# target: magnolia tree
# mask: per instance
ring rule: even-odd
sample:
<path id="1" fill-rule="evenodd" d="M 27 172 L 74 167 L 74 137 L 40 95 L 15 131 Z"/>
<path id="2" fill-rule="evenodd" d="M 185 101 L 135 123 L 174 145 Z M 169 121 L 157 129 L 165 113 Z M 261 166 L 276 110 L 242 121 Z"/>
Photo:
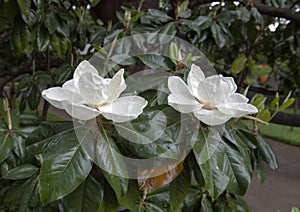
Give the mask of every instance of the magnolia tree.
<path id="1" fill-rule="evenodd" d="M 1 178 L 0 183 L 0 208 L 4 210 L 36 211 L 129 211 L 251 211 L 242 197 L 250 186 L 252 176 L 255 172 L 262 183 L 265 179 L 264 163 L 274 170 L 278 168 L 276 158 L 269 144 L 259 134 L 259 126 L 268 122 L 279 112 L 291 105 L 294 100 L 288 97 L 281 105 L 277 96 L 269 106 L 263 98 L 255 96 L 250 100 L 246 97 L 248 88 L 243 89 L 243 81 L 256 78 L 254 68 L 256 61 L 267 62 L 269 58 L 255 54 L 264 38 L 271 32 L 261 28 L 276 22 L 279 26 L 278 33 L 285 33 L 289 23 L 277 21 L 261 15 L 258 10 L 262 5 L 256 2 L 252 5 L 243 3 L 222 3 L 203 8 L 194 2 L 190 2 L 197 10 L 190 10 L 188 1 L 173 3 L 165 1 L 155 9 L 143 10 L 143 0 L 136 8 L 132 6 L 123 7 L 125 13 L 117 12 L 118 23 L 109 22 L 106 28 L 91 12 L 100 1 L 9 1 L 1 4 L 5 27 L 1 28 L 4 39 L 1 43 L 2 47 L 13 48 L 14 53 L 1 55 L 4 78 L 0 81 L 2 91 L 0 145 Z M 295 65 L 289 56 L 294 53 L 290 43 L 280 43 L 289 49 L 290 53 L 269 61 L 280 67 L 285 59 L 285 72 Z M 61 108 L 71 117 L 65 121 L 48 113 L 49 103 L 56 108 L 53 113 L 58 113 Z M 236 36 L 231 36 L 238 23 L 244 23 Z M 291 20 L 297 22 L 297 13 L 292 15 Z M 6 33 L 12 29 L 10 38 Z M 256 30 L 257 35 L 252 35 L 252 30 Z"/>

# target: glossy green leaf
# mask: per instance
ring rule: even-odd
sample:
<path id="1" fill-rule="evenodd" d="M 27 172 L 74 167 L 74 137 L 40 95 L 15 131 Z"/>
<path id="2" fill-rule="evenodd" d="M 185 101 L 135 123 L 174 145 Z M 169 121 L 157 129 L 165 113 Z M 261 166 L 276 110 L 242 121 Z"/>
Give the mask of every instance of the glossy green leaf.
<path id="1" fill-rule="evenodd" d="M 283 111 L 289 107 L 295 102 L 295 98 L 290 98 L 281 105 L 280 106 L 278 109 L 278 111 Z"/>
<path id="2" fill-rule="evenodd" d="M 133 211 L 135 211 L 137 208 L 139 203 L 140 197 L 140 193 L 141 193 L 138 188 L 138 185 L 136 180 L 130 180 L 128 185 L 128 189 L 126 194 L 124 196 L 120 197 L 118 197 L 118 201 L 121 207 L 122 206 L 124 208 L 129 209 Z"/>
<path id="3" fill-rule="evenodd" d="M 259 135 L 256 136 L 256 137 L 258 145 L 258 148 L 263 159 L 273 170 L 277 170 L 278 168 L 278 164 L 276 156 L 272 148 L 269 143 L 268 143 Z"/>
<path id="4" fill-rule="evenodd" d="M 38 178 L 37 178 L 34 176 L 26 181 L 22 186 L 24 191 L 20 199 L 19 212 L 27 212 L 31 211 L 31 209 L 30 207 L 32 203 L 30 202 L 35 198 L 37 198 L 35 194 L 35 190 L 37 189 L 38 185 Z"/>
<path id="5" fill-rule="evenodd" d="M 29 14 L 31 6 L 31 0 L 17 0 L 18 5 L 23 14 L 27 16 Z"/>
<path id="6" fill-rule="evenodd" d="M 30 32 L 27 26 L 21 19 L 17 18 L 16 18 L 13 25 L 12 32 L 11 37 L 12 35 L 12 42 L 15 52 L 19 55 L 26 51 L 26 49 L 29 45 L 30 39 Z"/>
<path id="7" fill-rule="evenodd" d="M 90 4 L 91 2 L 92 7 L 93 7 L 100 3 L 102 1 L 100 0 L 89 0 Z"/>
<path id="8" fill-rule="evenodd" d="M 243 54 L 240 55 L 233 61 L 231 69 L 232 74 L 235 75 L 239 74 L 240 72 L 244 70 L 247 59 L 247 57 Z"/>
<path id="9" fill-rule="evenodd" d="M 60 36 L 59 35 L 55 33 L 56 34 L 52 34 L 50 38 L 50 43 L 53 49 L 57 54 L 60 58 L 64 57 L 66 54 L 70 45 L 69 40 L 67 38 Z"/>
<path id="10" fill-rule="evenodd" d="M 93 132 L 93 126 L 89 126 L 86 128 L 82 128 L 77 130 L 77 134 L 84 135 L 83 139 L 89 142 L 83 142 L 83 148 L 87 153 L 91 159 L 96 165 L 102 169 L 105 177 L 108 182 L 115 192 L 118 197 L 122 196 L 127 193 L 128 179 L 124 177 L 128 176 L 127 172 L 127 168 L 124 160 L 120 152 L 118 147 L 113 139 L 109 135 L 105 130 L 101 131 Z"/>
<path id="11" fill-rule="evenodd" d="M 96 177 L 91 174 L 90 174 L 84 182 L 74 191 L 63 199 L 66 208 L 64 209 L 67 210 L 77 212 L 93 211 L 97 211 L 103 199 L 104 191 L 104 189 L 101 184 Z"/>
<path id="12" fill-rule="evenodd" d="M 212 203 L 208 200 L 207 196 L 203 196 L 201 200 L 201 205 L 200 212 L 212 212 L 214 211 L 212 205 Z"/>
<path id="13" fill-rule="evenodd" d="M 104 194 L 103 199 L 101 203 L 99 208 L 98 208 L 97 212 L 104 212 L 117 211 L 118 203 L 118 201 L 114 191 L 112 189 L 107 183 L 104 183 L 103 188 L 104 186 Z"/>
<path id="14" fill-rule="evenodd" d="M 269 110 L 273 110 L 276 106 L 277 109 L 279 103 L 280 97 L 279 98 L 279 94 L 277 91 L 276 94 L 274 98 L 270 104 L 269 106 Z"/>
<path id="15" fill-rule="evenodd" d="M 28 146 L 30 150 L 33 154 L 40 154 L 49 151 L 54 148 L 62 142 L 66 141 L 64 140 L 69 140 L 74 141 L 75 137 L 71 137 L 74 135 L 74 129 L 73 122 L 44 122 L 36 129 L 29 135 L 26 141 L 26 146 Z"/>
<path id="16" fill-rule="evenodd" d="M 258 118 L 266 122 L 269 122 L 271 117 L 271 114 L 269 110 L 268 109 L 264 109 L 266 110 L 261 111 L 257 114 L 257 118 Z"/>
<path id="17" fill-rule="evenodd" d="M 75 131 L 66 138 L 66 136 L 55 148 L 48 152 L 43 156 L 39 179 L 40 191 L 40 197 L 42 203 L 48 203 L 61 198 L 71 193 L 85 180 L 89 173 L 92 167 L 91 161 L 88 158 L 86 154 L 81 147 L 83 140 L 77 141 Z"/>
<path id="18" fill-rule="evenodd" d="M 205 134 L 201 134 L 198 139 L 195 143 L 193 149 L 194 154 L 199 166 L 205 181 L 205 187 L 212 198 L 212 199 L 216 199 L 225 191 L 230 180 L 230 178 L 223 172 L 221 170 L 217 163 L 218 161 L 218 157 L 221 157 L 220 154 L 216 154 L 219 152 L 215 152 L 215 151 L 219 144 L 219 140 L 215 142 L 212 147 L 208 147 L 210 146 L 212 142 L 207 142 Z M 203 153 L 203 149 L 206 149 Z"/>
<path id="19" fill-rule="evenodd" d="M 41 92 L 37 86 L 36 85 L 32 85 L 28 93 L 28 106 L 33 110 L 37 108 L 40 102 L 41 98 Z"/>
<path id="20" fill-rule="evenodd" d="M 150 68 L 154 69 L 165 70 L 170 70 L 170 61 L 169 61 L 164 57 L 160 55 L 152 54 L 146 54 L 144 55 L 139 55 L 138 58 L 146 65 Z"/>
<path id="21" fill-rule="evenodd" d="M 211 25 L 211 31 L 214 39 L 216 43 L 219 48 L 223 48 L 225 46 L 226 42 L 226 37 L 220 25 L 215 22 L 214 21 Z"/>
<path id="22" fill-rule="evenodd" d="M 251 165 L 249 160 L 247 160 L 248 155 L 244 155 L 240 153 L 237 149 L 232 146 L 227 144 L 223 141 L 219 146 L 219 150 L 222 155 L 222 157 L 218 158 L 218 162 L 219 166 L 223 172 L 224 173 L 230 178 L 228 186 L 228 190 L 235 194 L 244 195 L 248 188 L 250 184 L 251 180 L 251 174 L 252 170 Z"/>
<path id="23" fill-rule="evenodd" d="M 59 25 L 59 24 L 56 14 L 52 12 L 50 12 L 46 17 L 44 23 L 45 27 L 47 28 L 50 34 L 53 34 L 56 30 Z"/>
<path id="24" fill-rule="evenodd" d="M 246 23 L 250 20 L 251 14 L 249 10 L 245 7 L 241 7 L 240 11 L 239 9 L 240 14 L 239 12 L 239 18 L 245 23 Z"/>
<path id="25" fill-rule="evenodd" d="M 0 163 L 2 163 L 9 155 L 10 154 L 12 149 L 13 149 L 13 144 L 11 136 L 10 137 L 9 133 L 4 132 L 0 132 Z"/>
<path id="26" fill-rule="evenodd" d="M 38 168 L 36 166 L 29 164 L 25 164 L 18 166 L 3 173 L 3 177 L 4 179 L 17 180 L 28 178 L 30 177 L 38 171 Z"/>
<path id="27" fill-rule="evenodd" d="M 42 52 L 46 51 L 50 43 L 50 39 L 48 31 L 45 29 L 46 28 L 42 26 L 38 28 L 36 42 L 37 40 L 37 46 L 39 51 Z"/>
<path id="28" fill-rule="evenodd" d="M 169 55 L 169 57 L 175 65 L 177 64 L 176 61 L 178 60 L 179 50 L 178 46 L 173 42 L 172 42 L 169 47 L 168 57 Z"/>
<path id="29" fill-rule="evenodd" d="M 253 166 L 258 178 L 260 183 L 263 183 L 264 182 L 266 178 L 266 174 L 264 170 L 263 160 L 261 156 L 261 155 L 258 150 L 254 150 L 252 154 L 253 158 Z"/>
<path id="30" fill-rule="evenodd" d="M 184 168 L 180 175 L 171 182 L 169 186 L 170 192 L 170 202 L 171 208 L 175 209 L 179 207 L 184 201 L 189 191 L 191 182 L 191 171 L 189 165 L 188 167 L 188 163 L 184 163 Z"/>

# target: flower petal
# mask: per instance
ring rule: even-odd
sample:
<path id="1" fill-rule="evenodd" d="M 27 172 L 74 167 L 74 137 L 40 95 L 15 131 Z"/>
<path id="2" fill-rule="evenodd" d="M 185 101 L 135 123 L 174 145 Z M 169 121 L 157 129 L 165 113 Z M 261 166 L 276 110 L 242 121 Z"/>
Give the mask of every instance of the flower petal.
<path id="1" fill-rule="evenodd" d="M 87 60 L 85 60 L 81 62 L 77 67 L 73 75 L 74 83 L 75 87 L 78 88 L 78 82 L 81 76 L 85 73 L 91 73 L 97 75 L 98 75 L 98 72 L 95 67 L 90 64 Z"/>
<path id="2" fill-rule="evenodd" d="M 176 94 L 180 95 L 185 96 L 190 99 L 192 99 L 194 98 L 192 94 L 190 92 L 187 86 L 184 81 L 180 78 L 176 76 L 172 76 L 168 78 L 168 87 L 170 91 L 172 94 Z"/>
<path id="3" fill-rule="evenodd" d="M 110 103 L 105 105 L 98 108 L 102 115 L 107 119 L 111 120 L 115 122 L 126 122 L 137 118 L 143 111 L 147 104 L 147 102 L 144 98 L 137 96 L 126 96 L 117 99 Z"/>
<path id="4" fill-rule="evenodd" d="M 220 112 L 224 113 L 233 117 L 241 117 L 248 114 L 253 114 L 258 112 L 257 108 L 254 106 L 250 104 L 238 102 L 234 102 L 236 103 L 226 103 L 220 104 L 216 106 Z"/>
<path id="5" fill-rule="evenodd" d="M 202 101 L 211 103 L 211 104 L 215 105 L 220 103 L 225 102 L 226 99 L 236 91 L 236 85 L 232 77 L 224 77 L 221 75 L 213 75 L 200 82 L 198 86 L 198 93 L 197 98 Z"/>
<path id="6" fill-rule="evenodd" d="M 227 104 L 228 103 L 235 103 L 239 102 L 242 103 L 246 103 L 250 100 L 248 98 L 243 95 L 239 93 L 235 93 L 231 95 L 225 100 Z"/>
<path id="7" fill-rule="evenodd" d="M 187 82 L 189 88 L 191 93 L 195 96 L 198 94 L 198 86 L 201 81 L 205 79 L 205 76 L 200 67 L 196 65 L 192 64 L 191 69 L 188 75 Z"/>
<path id="8" fill-rule="evenodd" d="M 196 117 L 198 119 L 204 123 L 211 126 L 219 125 L 223 124 L 228 121 L 231 117 L 218 111 L 217 109 L 209 110 L 201 109 L 203 110 L 195 111 L 194 114 Z"/>
<path id="9" fill-rule="evenodd" d="M 64 107 L 62 103 L 66 101 L 69 102 L 78 102 L 82 100 L 80 96 L 76 94 L 69 90 L 61 88 L 62 87 L 55 87 L 44 90 L 42 93 L 43 98 L 45 99 L 51 104 L 55 107 L 59 108 L 60 109 L 64 109 Z"/>
<path id="10" fill-rule="evenodd" d="M 189 113 L 200 109 L 204 106 L 203 105 L 196 101 L 194 97 L 190 98 L 189 96 L 185 96 L 178 94 L 170 94 L 168 97 L 168 104 L 178 111 L 182 113 Z"/>
<path id="11" fill-rule="evenodd" d="M 126 86 L 123 74 L 124 74 L 124 69 L 120 69 L 114 76 L 110 81 L 108 89 L 109 89 L 109 93 L 107 102 L 109 103 L 119 97 L 122 92 L 126 89 Z"/>
<path id="12" fill-rule="evenodd" d="M 82 120 L 89 120 L 97 117 L 100 113 L 99 111 L 95 109 L 82 104 L 71 103 L 71 104 L 68 102 L 64 102 L 62 103 L 64 107 L 64 108 L 68 114 L 77 119 Z"/>
<path id="13" fill-rule="evenodd" d="M 101 77 L 97 74 L 89 72 L 82 74 L 78 80 L 78 89 L 84 101 L 90 105 L 96 105 L 105 103 L 107 101 L 109 92 L 109 87 L 108 89 L 110 79 L 105 79 Z"/>

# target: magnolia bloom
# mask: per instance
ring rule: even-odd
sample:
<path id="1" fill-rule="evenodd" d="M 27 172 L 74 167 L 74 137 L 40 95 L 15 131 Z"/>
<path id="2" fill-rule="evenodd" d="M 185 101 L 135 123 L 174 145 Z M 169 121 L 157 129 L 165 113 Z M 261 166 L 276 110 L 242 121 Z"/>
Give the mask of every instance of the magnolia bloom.
<path id="1" fill-rule="evenodd" d="M 168 97 L 168 104 L 181 113 L 193 113 L 196 118 L 208 125 L 218 125 L 223 124 L 233 117 L 241 117 L 249 114 L 253 114 L 258 112 L 256 107 L 248 103 L 248 98 L 236 92 L 237 87 L 232 77 L 224 77 L 221 75 L 214 75 L 206 78 L 200 67 L 193 64 L 187 78 L 187 86 L 181 78 L 174 76 L 168 78 L 168 87 L 171 93 Z"/>
<path id="2" fill-rule="evenodd" d="M 126 86 L 123 75 L 125 71 L 122 69 L 117 72 L 112 79 L 104 78 L 100 77 L 97 70 L 87 61 L 83 61 L 78 66 L 75 71 L 72 79 L 66 82 L 60 87 L 54 87 L 43 91 L 42 94 L 43 98 L 50 102 L 54 106 L 58 108 L 63 109 L 74 118 L 82 120 L 87 120 L 95 118 L 100 114 L 106 118 L 115 122 L 124 122 L 132 120 L 138 117 L 143 112 L 143 108 L 147 105 L 147 101 L 143 98 L 138 96 L 128 96 L 120 97 L 120 94 L 125 90 Z"/>

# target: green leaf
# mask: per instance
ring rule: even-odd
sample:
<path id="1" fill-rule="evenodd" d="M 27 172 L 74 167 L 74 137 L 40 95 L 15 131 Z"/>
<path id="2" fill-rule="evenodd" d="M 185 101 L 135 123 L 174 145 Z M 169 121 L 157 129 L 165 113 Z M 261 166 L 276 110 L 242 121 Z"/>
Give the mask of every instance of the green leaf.
<path id="1" fill-rule="evenodd" d="M 101 184 L 96 177 L 91 174 L 90 174 L 84 182 L 73 192 L 64 198 L 63 197 L 63 201 L 65 205 L 65 210 L 77 212 L 93 211 L 97 211 L 103 199 L 104 191 L 104 189 Z"/>
<path id="2" fill-rule="evenodd" d="M 41 125 L 30 134 L 25 142 L 26 146 L 29 146 L 29 150 L 34 154 L 40 154 L 44 152 L 49 151 L 56 147 L 59 143 L 65 141 L 63 140 L 68 140 L 69 137 L 73 136 L 74 132 L 74 127 L 73 122 L 43 122 Z"/>
<path id="3" fill-rule="evenodd" d="M 246 143 L 250 148 L 255 149 L 257 148 L 257 141 L 254 135 L 253 134 L 253 133 L 247 131 L 242 129 L 238 129 L 237 132 L 237 138 L 240 138 L 242 142 Z"/>
<path id="4" fill-rule="evenodd" d="M 22 13 L 27 16 L 29 14 L 31 6 L 31 0 L 17 0 L 18 5 Z"/>
<path id="5" fill-rule="evenodd" d="M 251 14 L 249 10 L 245 7 L 243 7 L 238 11 L 241 12 L 237 14 L 239 14 L 239 19 L 240 19 L 245 23 L 246 23 L 250 20 Z"/>
<path id="6" fill-rule="evenodd" d="M 191 171 L 189 166 L 188 163 L 184 163 L 184 168 L 180 175 L 171 182 L 169 186 L 170 192 L 170 202 L 171 208 L 175 209 L 177 208 L 184 202 L 185 198 L 189 192 L 191 181 Z"/>
<path id="7" fill-rule="evenodd" d="M 140 192 L 138 188 L 138 185 L 136 180 L 130 180 L 129 183 L 127 193 L 122 197 L 118 197 L 118 201 L 121 207 L 122 206 L 124 208 L 129 209 L 133 211 L 135 211 L 138 206 L 140 196 Z"/>
<path id="8" fill-rule="evenodd" d="M 225 174 L 230 178 L 228 186 L 228 190 L 232 192 L 233 193 L 240 195 L 244 195 L 246 192 L 250 184 L 251 180 L 251 172 L 252 170 L 251 165 L 249 160 L 247 160 L 248 154 L 244 155 L 242 154 L 232 146 L 227 144 L 223 142 L 219 145 L 219 149 L 220 153 L 224 156 L 218 158 L 218 165 Z"/>
<path id="9" fill-rule="evenodd" d="M 21 197 L 20 199 L 19 212 L 27 212 L 31 211 L 30 208 L 30 204 L 33 198 L 36 198 L 35 191 L 37 188 L 38 178 L 36 178 L 35 176 L 29 179 L 24 183 L 22 187 L 23 187 L 22 190 L 26 192 L 23 192 Z"/>
<path id="10" fill-rule="evenodd" d="M 255 149 L 257 150 L 254 150 L 252 154 L 253 158 L 253 166 L 254 168 L 260 183 L 263 183 L 266 178 L 266 174 L 264 170 L 263 161 L 263 160 L 260 153 L 259 154 L 259 150 Z"/>
<path id="11" fill-rule="evenodd" d="M 114 190 L 117 196 L 120 197 L 126 194 L 128 185 L 128 179 L 124 177 L 128 176 L 126 164 L 123 157 L 113 139 L 109 136 L 105 130 L 93 132 L 93 125 L 86 128 L 84 127 L 80 129 L 77 129 L 77 134 L 85 135 L 84 139 L 89 141 L 83 143 L 83 148 L 87 153 L 93 162 L 103 170 L 104 175 L 106 179 L 110 185 Z M 94 126 L 95 127 L 99 128 L 98 126 Z"/>
<path id="12" fill-rule="evenodd" d="M 232 74 L 235 75 L 239 74 L 242 70 L 244 70 L 247 59 L 247 57 L 243 54 L 241 54 L 233 61 L 231 69 Z"/>
<path id="13" fill-rule="evenodd" d="M 176 43 L 172 42 L 169 47 L 168 57 L 169 55 L 169 57 L 176 66 L 177 62 L 176 61 L 178 60 L 179 50 L 178 45 L 177 47 Z"/>
<path id="14" fill-rule="evenodd" d="M 92 7 L 93 7 L 100 3 L 101 0 L 89 0 L 90 4 L 91 2 Z"/>
<path id="15" fill-rule="evenodd" d="M 200 212 L 212 212 L 214 211 L 212 205 L 212 204 L 208 199 L 206 196 L 207 195 L 204 195 L 201 200 L 201 205 Z"/>
<path id="16" fill-rule="evenodd" d="M 257 135 L 256 137 L 258 145 L 258 148 L 263 159 L 273 170 L 277 170 L 278 168 L 278 164 L 276 156 L 271 146 L 265 141 L 264 140 L 260 135 Z"/>
<path id="17" fill-rule="evenodd" d="M 36 85 L 32 85 L 27 94 L 28 94 L 28 104 L 30 108 L 31 109 L 33 110 L 37 108 L 40 102 L 41 98 L 41 92 L 37 86 Z"/>
<path id="18" fill-rule="evenodd" d="M 26 48 L 29 46 L 30 38 L 30 32 L 27 26 L 21 19 L 17 18 L 16 18 L 13 25 L 12 32 L 11 37 L 12 35 L 12 43 L 15 51 L 17 55 L 19 55 L 25 52 L 26 52 Z"/>
<path id="19" fill-rule="evenodd" d="M 118 201 L 114 191 L 112 189 L 107 183 L 103 183 L 105 184 L 101 186 L 105 187 L 104 188 L 104 194 L 103 199 L 101 203 L 99 208 L 98 208 L 97 212 L 104 212 L 117 211 L 118 203 Z"/>
<path id="20" fill-rule="evenodd" d="M 56 30 L 59 25 L 59 22 L 58 22 L 56 14 L 52 12 L 50 12 L 46 17 L 44 23 L 45 26 L 48 30 L 50 34 L 53 34 Z"/>
<path id="21" fill-rule="evenodd" d="M 247 59 L 249 68 L 251 71 L 251 73 L 253 73 L 255 66 L 255 62 L 250 54 Z"/>
<path id="22" fill-rule="evenodd" d="M 274 98 L 270 104 L 269 106 L 269 110 L 273 110 L 276 106 L 277 109 L 279 103 L 280 97 L 279 98 L 279 94 L 277 91 L 276 94 Z"/>
<path id="23" fill-rule="evenodd" d="M 62 37 L 55 33 L 56 34 L 52 34 L 50 39 L 50 43 L 54 51 L 57 53 L 58 57 L 62 58 L 63 57 L 65 56 L 69 48 L 70 44 L 68 39 L 64 37 Z"/>
<path id="24" fill-rule="evenodd" d="M 59 199 L 69 194 L 73 191 L 85 180 L 89 173 L 92 167 L 91 161 L 87 157 L 86 153 L 82 150 L 81 145 L 84 140 L 78 141 L 77 140 L 75 132 L 57 146 L 58 147 L 43 156 L 43 161 L 41 169 L 39 178 L 40 192 L 40 198 L 42 203 L 48 203 Z"/>
<path id="25" fill-rule="evenodd" d="M 11 151 L 13 148 L 13 144 L 12 139 L 8 132 L 6 133 L 0 134 L 0 164 L 8 157 L 11 152 Z"/>
<path id="26" fill-rule="evenodd" d="M 264 109 L 266 110 L 261 111 L 257 114 L 257 118 L 258 118 L 266 122 L 269 122 L 271 117 L 271 114 L 269 110 L 268 109 Z"/>
<path id="27" fill-rule="evenodd" d="M 211 25 L 211 31 L 214 39 L 216 43 L 219 48 L 223 48 L 225 46 L 226 42 L 226 37 L 221 27 L 215 22 L 214 21 Z"/>
<path id="28" fill-rule="evenodd" d="M 295 98 L 291 98 L 286 101 L 281 105 L 280 106 L 278 109 L 278 111 L 283 111 L 289 107 L 295 102 Z"/>
<path id="29" fill-rule="evenodd" d="M 47 49 L 50 43 L 50 39 L 48 31 L 45 29 L 46 28 L 42 26 L 38 28 L 36 40 L 37 42 L 38 51 L 43 52 L 45 52 Z"/>
<path id="30" fill-rule="evenodd" d="M 148 9 L 147 14 L 146 16 L 150 18 L 149 19 L 157 23 L 162 22 L 166 22 L 172 20 L 172 18 L 165 13 L 159 10 L 155 9 Z"/>
<path id="31" fill-rule="evenodd" d="M 165 70 L 170 70 L 170 61 L 169 61 L 164 57 L 160 55 L 152 54 L 146 54 L 144 55 L 139 55 L 138 58 L 146 65 L 150 68 L 154 69 Z"/>
<path id="32" fill-rule="evenodd" d="M 195 143 L 193 147 L 193 151 L 197 162 L 204 178 L 205 183 L 205 187 L 212 199 L 216 199 L 225 191 L 230 179 L 229 177 L 225 175 L 217 165 L 218 157 L 222 157 L 214 151 L 217 149 L 220 142 L 218 137 L 215 133 L 219 132 L 213 132 L 213 134 L 208 137 L 203 133 L 199 133 L 199 136 Z"/>
<path id="33" fill-rule="evenodd" d="M 18 166 L 3 173 L 3 177 L 4 179 L 17 180 L 28 178 L 30 177 L 37 172 L 38 168 L 37 167 L 30 164 L 25 164 Z"/>

